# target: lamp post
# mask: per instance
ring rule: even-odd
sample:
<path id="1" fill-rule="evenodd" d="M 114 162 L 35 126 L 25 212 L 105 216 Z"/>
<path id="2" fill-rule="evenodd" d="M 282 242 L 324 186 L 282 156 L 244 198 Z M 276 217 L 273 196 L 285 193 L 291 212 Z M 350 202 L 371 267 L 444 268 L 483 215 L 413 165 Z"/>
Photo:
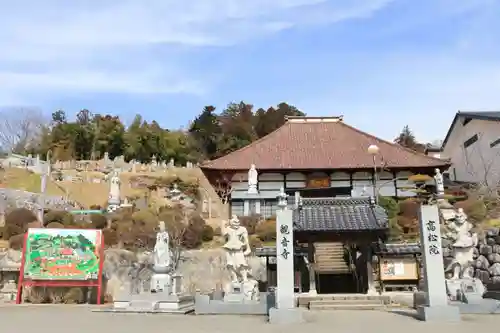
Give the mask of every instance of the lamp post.
<path id="1" fill-rule="evenodd" d="M 372 144 L 367 148 L 367 152 L 371 155 L 372 155 L 373 163 L 373 170 L 374 174 L 373 179 L 373 196 L 376 204 L 377 202 L 378 204 L 377 182 L 378 175 L 377 168 L 377 157 L 379 153 L 379 147 L 376 145 Z"/>
<path id="2" fill-rule="evenodd" d="M 47 177 L 51 178 L 50 177 L 51 169 L 51 162 L 50 158 L 51 153 L 50 149 L 47 153 L 46 160 L 46 168 L 43 168 L 41 179 L 40 198 L 41 202 L 39 204 L 39 213 L 38 217 L 43 226 L 43 221 L 45 206 L 45 195 L 47 183 Z"/>

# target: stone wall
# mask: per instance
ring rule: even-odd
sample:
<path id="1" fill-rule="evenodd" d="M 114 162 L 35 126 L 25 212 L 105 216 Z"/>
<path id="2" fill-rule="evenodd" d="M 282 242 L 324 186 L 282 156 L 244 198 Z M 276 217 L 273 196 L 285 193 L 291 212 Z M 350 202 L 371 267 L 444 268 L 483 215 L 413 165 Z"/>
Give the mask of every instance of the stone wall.
<path id="1" fill-rule="evenodd" d="M 104 272 L 106 283 L 105 293 L 108 295 L 107 299 L 113 298 L 125 290 L 139 290 L 149 285 L 149 280 L 152 274 L 151 267 L 152 262 L 150 253 L 141 253 L 137 254 L 123 249 L 107 249 L 105 253 Z M 229 280 L 229 275 L 225 267 L 222 249 L 213 250 L 194 250 L 184 252 L 177 271 L 183 276 L 183 289 L 190 293 L 197 291 L 204 293 L 223 287 Z M 13 300 L 9 295 L 12 287 L 9 281 L 17 279 L 21 258 L 20 251 L 9 249 L 0 253 L 0 271 L 4 270 L 0 284 L 0 302 Z M 249 262 L 254 278 L 265 282 L 266 276 L 265 260 L 255 257 L 249 257 Z"/>
<path id="2" fill-rule="evenodd" d="M 473 265 L 475 270 L 474 272 L 474 276 L 481 280 L 486 285 L 488 290 L 500 290 L 500 234 L 498 228 L 493 228 L 486 231 L 478 246 L 474 251 L 474 260 Z"/>

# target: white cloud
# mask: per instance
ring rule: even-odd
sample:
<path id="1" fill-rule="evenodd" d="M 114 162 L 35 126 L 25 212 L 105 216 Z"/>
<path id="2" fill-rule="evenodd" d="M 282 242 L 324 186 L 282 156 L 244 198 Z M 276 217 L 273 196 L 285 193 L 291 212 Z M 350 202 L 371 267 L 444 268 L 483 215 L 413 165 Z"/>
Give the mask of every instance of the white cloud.
<path id="1" fill-rule="evenodd" d="M 83 92 L 160 93 L 178 93 L 203 94 L 208 89 L 200 84 L 201 78 L 182 67 L 176 56 L 157 55 L 155 45 L 168 45 L 172 48 L 181 45 L 193 47 L 231 45 L 300 25 L 340 21 L 368 16 L 387 5 L 392 0 L 168 0 L 44 0 L 20 0 L 3 5 L 0 14 L 0 43 L 2 47 L 0 54 L 0 105 L 56 94 L 67 94 Z"/>

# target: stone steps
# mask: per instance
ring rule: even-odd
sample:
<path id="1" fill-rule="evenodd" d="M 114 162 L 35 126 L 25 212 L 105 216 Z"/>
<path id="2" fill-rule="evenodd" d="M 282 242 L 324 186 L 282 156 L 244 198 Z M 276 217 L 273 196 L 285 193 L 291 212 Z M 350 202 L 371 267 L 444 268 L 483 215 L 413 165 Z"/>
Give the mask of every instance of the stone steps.
<path id="1" fill-rule="evenodd" d="M 337 242 L 321 243 L 315 243 L 315 268 L 316 272 L 320 273 L 341 274 L 346 274 L 350 272 L 350 270 L 347 264 L 344 259 L 344 248 L 342 243 Z"/>
<path id="2" fill-rule="evenodd" d="M 311 310 L 382 310 L 386 308 L 390 305 L 390 299 L 385 297 L 379 296 L 355 295 L 331 295 L 331 296 L 310 300 L 307 307 Z"/>
<path id="3" fill-rule="evenodd" d="M 329 311 L 336 310 L 382 310 L 386 308 L 387 307 L 383 304 L 361 304 L 363 303 L 357 304 L 320 304 L 312 303 L 308 306 L 310 310 L 319 311 L 324 310 L 322 311 L 329 310 Z"/>

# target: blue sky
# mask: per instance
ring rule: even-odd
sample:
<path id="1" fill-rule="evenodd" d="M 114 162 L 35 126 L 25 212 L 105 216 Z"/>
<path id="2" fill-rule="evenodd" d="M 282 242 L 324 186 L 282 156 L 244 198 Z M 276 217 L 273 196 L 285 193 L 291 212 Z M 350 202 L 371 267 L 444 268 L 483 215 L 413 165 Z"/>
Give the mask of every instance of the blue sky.
<path id="1" fill-rule="evenodd" d="M 61 108 L 72 114 L 85 107 L 96 113 L 114 113 L 129 121 L 138 113 L 151 120 L 156 119 L 164 126 L 173 128 L 185 125 L 208 103 L 223 108 L 228 102 L 244 100 L 258 107 L 267 107 L 285 100 L 313 116 L 344 115 L 345 122 L 383 138 L 393 139 L 404 125 L 409 124 L 419 139 L 426 141 L 443 138 L 456 110 L 500 110 L 500 102 L 500 0 L 188 0 L 20 0 L 2 3 L 0 39 L 0 107 L 37 107 L 48 113 Z"/>

